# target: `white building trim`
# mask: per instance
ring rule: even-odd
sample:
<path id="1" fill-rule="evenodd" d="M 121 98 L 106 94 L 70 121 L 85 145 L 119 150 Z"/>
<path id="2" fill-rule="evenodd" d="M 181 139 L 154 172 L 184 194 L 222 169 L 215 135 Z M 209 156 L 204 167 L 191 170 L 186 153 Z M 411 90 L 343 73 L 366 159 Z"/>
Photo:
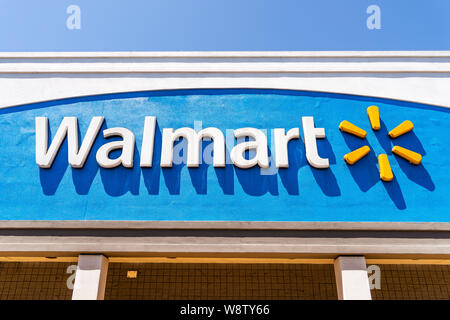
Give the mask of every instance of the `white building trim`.
<path id="1" fill-rule="evenodd" d="M 143 52 L 19 53 L 0 53 L 0 108 L 59 99 L 101 94 L 155 90 L 214 88 L 244 88 L 301 90 L 327 92 L 393 99 L 441 106 L 450 107 L 450 51 L 411 52 L 407 51 L 377 52 L 352 52 Z"/>
<path id="2" fill-rule="evenodd" d="M 100 254 L 94 255 L 90 255 L 80 254 L 78 260 L 78 264 L 76 273 L 72 300 L 103 300 L 105 293 L 108 265 L 108 260 L 105 256 Z"/>
<path id="3" fill-rule="evenodd" d="M 363 256 L 340 256 L 335 260 L 334 265 L 338 297 L 339 300 L 371 300 L 371 295 L 366 264 L 365 257 Z"/>

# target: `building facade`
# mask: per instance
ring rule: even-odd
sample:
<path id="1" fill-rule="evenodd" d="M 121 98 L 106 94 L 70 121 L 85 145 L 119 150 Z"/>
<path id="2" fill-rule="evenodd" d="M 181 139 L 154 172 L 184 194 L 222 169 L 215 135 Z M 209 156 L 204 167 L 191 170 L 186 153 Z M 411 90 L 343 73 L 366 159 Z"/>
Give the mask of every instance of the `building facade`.
<path id="1" fill-rule="evenodd" d="M 132 52 L 128 53 L 4 53 L 0 55 L 0 125 L 2 129 L 0 225 L 0 299 L 396 299 L 450 299 L 450 247 L 448 135 L 450 96 L 450 52 Z"/>

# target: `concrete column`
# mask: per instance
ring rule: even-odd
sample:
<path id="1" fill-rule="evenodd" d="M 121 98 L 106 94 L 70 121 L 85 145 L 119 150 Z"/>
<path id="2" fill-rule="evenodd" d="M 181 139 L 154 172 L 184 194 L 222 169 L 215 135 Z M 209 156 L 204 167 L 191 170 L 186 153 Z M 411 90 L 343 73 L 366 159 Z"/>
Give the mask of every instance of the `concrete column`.
<path id="1" fill-rule="evenodd" d="M 366 264 L 364 256 L 340 256 L 334 261 L 335 276 L 336 280 L 339 300 L 371 300 L 371 295 Z"/>
<path id="2" fill-rule="evenodd" d="M 104 298 L 107 274 L 108 266 L 108 259 L 102 255 L 88 255 L 80 254 L 78 260 L 78 264 L 75 279 L 72 300 L 103 300 Z"/>

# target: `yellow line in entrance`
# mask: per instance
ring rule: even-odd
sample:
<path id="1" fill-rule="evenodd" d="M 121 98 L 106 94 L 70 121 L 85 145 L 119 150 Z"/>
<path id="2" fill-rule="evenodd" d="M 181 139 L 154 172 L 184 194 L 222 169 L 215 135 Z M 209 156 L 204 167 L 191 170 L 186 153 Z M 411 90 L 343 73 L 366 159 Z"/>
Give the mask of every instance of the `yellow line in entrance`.
<path id="1" fill-rule="evenodd" d="M 78 261 L 78 257 L 41 257 L 30 257 L 19 257 L 8 256 L 4 257 L 0 257 L 0 262 L 73 262 L 77 263 Z"/>
<path id="2" fill-rule="evenodd" d="M 366 263 L 367 265 L 372 264 L 398 264 L 419 265 L 450 265 L 450 259 L 366 259 Z"/>
<path id="3" fill-rule="evenodd" d="M 335 259 L 329 258 L 268 258 L 264 258 L 208 257 L 124 257 L 112 256 L 107 259 L 112 263 L 178 263 L 182 264 L 195 263 L 230 264 L 333 264 Z M 400 259 L 366 258 L 366 265 L 379 264 L 391 264 L 396 265 L 400 264 L 417 265 L 450 265 L 450 259 Z M 62 263 L 66 262 L 74 263 L 78 263 L 78 257 L 54 257 L 32 256 L 19 257 L 17 256 L 0 256 L 0 262 L 57 262 Z"/>
<path id="4" fill-rule="evenodd" d="M 227 264 L 233 263 L 240 264 L 333 264 L 335 259 L 324 259 L 286 258 L 228 258 L 222 257 L 218 258 L 198 257 L 128 257 L 109 257 L 109 262 L 116 263 L 204 263 Z"/>

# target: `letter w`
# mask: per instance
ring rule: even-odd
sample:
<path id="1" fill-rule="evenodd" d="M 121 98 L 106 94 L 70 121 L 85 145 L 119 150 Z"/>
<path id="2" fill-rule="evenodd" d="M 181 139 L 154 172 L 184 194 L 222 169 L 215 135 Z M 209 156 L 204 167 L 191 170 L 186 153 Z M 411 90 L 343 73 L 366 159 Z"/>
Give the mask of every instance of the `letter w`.
<path id="1" fill-rule="evenodd" d="M 51 143 L 50 147 L 48 149 L 48 138 L 49 134 L 48 129 L 48 117 L 35 117 L 36 133 L 36 162 L 40 168 L 51 168 L 54 160 L 67 134 L 68 137 L 68 161 L 71 166 L 75 168 L 82 168 L 84 164 L 101 127 L 105 117 L 100 116 L 98 117 L 93 117 L 90 124 L 80 149 L 78 149 L 78 123 L 76 117 L 64 117 Z"/>

